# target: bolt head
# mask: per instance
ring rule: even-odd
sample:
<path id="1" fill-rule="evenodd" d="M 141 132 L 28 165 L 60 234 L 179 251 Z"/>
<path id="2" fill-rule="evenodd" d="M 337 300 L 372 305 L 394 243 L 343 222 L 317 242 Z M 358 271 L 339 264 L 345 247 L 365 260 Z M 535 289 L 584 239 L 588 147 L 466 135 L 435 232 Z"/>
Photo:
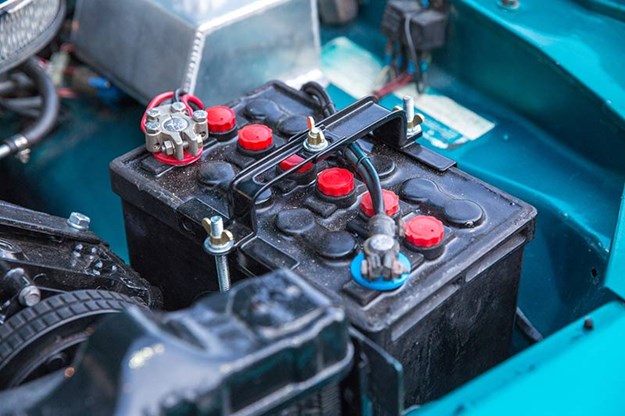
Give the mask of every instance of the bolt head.
<path id="1" fill-rule="evenodd" d="M 155 134 L 159 133 L 160 129 L 160 127 L 158 123 L 154 121 L 149 121 L 145 123 L 145 125 L 146 133 L 151 134 Z"/>
<path id="2" fill-rule="evenodd" d="M 208 121 L 207 120 L 207 112 L 203 110 L 197 110 L 193 112 L 193 120 L 199 123 Z"/>
<path id="3" fill-rule="evenodd" d="M 186 106 L 181 102 L 173 102 L 170 107 L 170 111 L 173 113 L 178 113 L 182 112 L 186 110 Z"/>
<path id="4" fill-rule="evenodd" d="M 68 225 L 69 225 L 73 228 L 80 230 L 88 230 L 90 223 L 90 218 L 83 214 L 76 212 L 72 212 L 69 217 L 67 221 Z"/>
<path id="5" fill-rule="evenodd" d="M 146 113 L 146 119 L 149 121 L 153 121 L 157 119 L 159 115 L 159 110 L 155 109 L 149 109 Z"/>
<path id="6" fill-rule="evenodd" d="M 174 152 L 174 147 L 173 143 L 169 140 L 166 141 L 162 143 L 161 151 L 166 154 L 171 156 Z"/>
<path id="7" fill-rule="evenodd" d="M 395 239 L 390 236 L 382 234 L 377 234 L 370 237 L 368 242 L 370 247 L 374 250 L 378 252 L 385 252 L 393 249 L 395 243 Z"/>
<path id="8" fill-rule="evenodd" d="M 27 286 L 22 289 L 19 293 L 18 298 L 19 303 L 24 306 L 29 307 L 33 306 L 38 303 L 41 299 L 41 294 L 39 289 L 35 286 Z"/>

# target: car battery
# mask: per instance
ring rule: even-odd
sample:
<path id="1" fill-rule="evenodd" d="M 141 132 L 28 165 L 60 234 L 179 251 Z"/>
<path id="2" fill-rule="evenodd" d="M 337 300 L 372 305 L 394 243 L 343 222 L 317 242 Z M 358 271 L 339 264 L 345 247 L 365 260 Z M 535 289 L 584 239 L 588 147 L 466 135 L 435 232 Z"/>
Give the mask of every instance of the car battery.
<path id="1" fill-rule="evenodd" d="M 308 282 L 342 306 L 351 324 L 403 364 L 406 405 L 434 400 L 506 358 L 510 348 L 524 245 L 533 237 L 535 208 L 459 170 L 454 162 L 426 148 L 410 137 L 405 111 L 385 109 L 368 97 L 324 119 L 321 105 L 306 94 L 274 81 L 225 106 L 207 109 L 208 136 L 198 160 L 182 167 L 162 163 L 142 148 L 115 159 L 111 165 L 113 190 L 122 197 L 131 264 L 146 278 L 163 290 L 166 309 L 184 308 L 206 292 L 218 290 L 216 260 L 203 249 L 207 235 L 201 224 L 207 218 L 220 216 L 234 243 L 226 255 L 233 282 L 280 268 L 293 269 Z M 363 181 L 349 169 L 341 152 L 356 142 L 375 167 L 384 191 L 384 208 L 400 229 L 400 259 L 410 270 L 397 285 L 374 288 L 362 280 L 360 264 L 373 202 Z M 306 146 L 312 132 L 324 134 L 328 146 L 321 152 Z M 306 125 L 308 116 L 320 121 L 317 126 Z"/>

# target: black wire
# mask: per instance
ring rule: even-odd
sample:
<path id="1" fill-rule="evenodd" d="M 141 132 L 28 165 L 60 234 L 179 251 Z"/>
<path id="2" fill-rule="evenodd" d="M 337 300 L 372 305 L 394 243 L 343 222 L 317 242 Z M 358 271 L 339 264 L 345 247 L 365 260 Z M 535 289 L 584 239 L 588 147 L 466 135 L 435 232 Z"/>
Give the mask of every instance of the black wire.
<path id="1" fill-rule="evenodd" d="M 516 316 L 515 323 L 518 328 L 531 344 L 534 344 L 542 340 L 543 340 L 543 336 L 535 327 L 518 306 L 516 309 Z"/>
<path id="2" fill-rule="evenodd" d="M 324 117 L 328 117 L 336 112 L 336 108 L 332 100 L 324 88 L 316 82 L 312 81 L 303 85 L 301 89 L 303 91 L 317 101 L 321 107 L 322 112 Z"/>
<path id="3" fill-rule="evenodd" d="M 422 81 L 423 77 L 421 71 L 419 60 L 410 29 L 410 23 L 412 17 L 420 12 L 415 12 L 405 18 L 404 27 L 404 35 L 406 36 L 406 40 L 408 44 L 408 49 L 409 59 L 414 63 L 415 69 L 413 76 L 413 79 L 417 87 L 419 93 L 423 92 L 423 85 Z"/>
<path id="4" fill-rule="evenodd" d="M 385 214 L 385 209 L 381 184 L 378 173 L 369 158 L 358 144 L 359 143 L 351 143 L 344 152 L 344 155 L 350 165 L 352 165 L 366 186 L 370 194 L 372 201 L 375 214 Z"/>
<path id="5" fill-rule="evenodd" d="M 381 185 L 378 173 L 368 157 L 357 143 L 351 143 L 344 152 L 344 156 L 349 164 L 352 165 L 365 184 L 371 196 L 375 213 L 378 214 L 385 214 L 385 210 Z M 336 112 L 336 108 L 331 98 L 325 89 L 321 85 L 313 81 L 307 83 L 302 86 L 302 90 L 319 102 L 325 117 L 328 117 Z"/>

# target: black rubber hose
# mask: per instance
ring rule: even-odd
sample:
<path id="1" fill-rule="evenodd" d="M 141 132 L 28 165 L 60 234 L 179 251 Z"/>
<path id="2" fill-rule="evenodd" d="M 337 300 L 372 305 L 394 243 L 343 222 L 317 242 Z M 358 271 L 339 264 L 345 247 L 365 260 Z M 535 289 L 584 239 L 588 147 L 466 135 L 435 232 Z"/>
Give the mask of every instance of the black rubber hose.
<path id="1" fill-rule="evenodd" d="M 33 119 L 38 119 L 40 112 L 38 108 L 31 106 L 24 106 L 19 104 L 15 104 L 12 100 L 6 99 L 0 99 L 0 108 L 1 108 L 9 112 L 17 114 L 21 116 Z"/>
<path id="2" fill-rule="evenodd" d="M 13 83 L 15 82 L 8 80 L 10 81 L 4 81 L 0 82 L 0 95 L 12 93 L 15 91 L 16 87 L 16 83 Z"/>
<path id="3" fill-rule="evenodd" d="M 51 79 L 47 74 L 40 66 L 36 58 L 30 57 L 23 65 L 23 72 L 32 79 L 38 92 L 42 99 L 41 116 L 32 125 L 28 127 L 21 133 L 28 141 L 29 147 L 38 144 L 54 127 L 57 120 L 60 108 L 60 100 L 55 87 Z"/>
<path id="4" fill-rule="evenodd" d="M 5 140 L 5 145 L 10 148 L 10 153 L 13 154 L 23 149 L 33 147 L 43 140 L 54 127 L 57 120 L 60 108 L 60 101 L 53 83 L 51 79 L 41 67 L 35 57 L 31 57 L 21 66 L 21 70 L 33 81 L 35 88 L 40 96 L 42 102 L 40 115 L 34 122 L 19 134 Z M 26 143 L 18 143 L 17 140 L 25 140 Z"/>
<path id="5" fill-rule="evenodd" d="M 357 143 L 351 143 L 344 152 L 344 154 L 349 164 L 351 164 L 365 184 L 370 194 L 372 201 L 375 214 L 385 214 L 385 209 L 381 184 L 378 173 L 369 158 Z"/>

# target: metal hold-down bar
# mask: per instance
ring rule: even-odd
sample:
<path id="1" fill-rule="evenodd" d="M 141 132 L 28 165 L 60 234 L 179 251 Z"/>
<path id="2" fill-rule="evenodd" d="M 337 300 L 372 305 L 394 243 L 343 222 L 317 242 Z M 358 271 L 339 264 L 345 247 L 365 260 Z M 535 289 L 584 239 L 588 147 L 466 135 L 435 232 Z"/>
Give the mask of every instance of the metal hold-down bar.
<path id="1" fill-rule="evenodd" d="M 325 137 L 328 142 L 328 146 L 321 150 L 314 152 L 308 151 L 304 145 L 308 138 L 308 132 L 302 132 L 295 136 L 284 146 L 241 171 L 233 181 L 231 185 L 230 200 L 230 218 L 256 233 L 256 214 L 254 208 L 255 202 L 260 195 L 274 184 L 295 172 L 308 163 L 316 163 L 343 149 L 350 144 L 363 137 L 372 134 L 377 141 L 397 149 L 404 147 L 407 143 L 406 131 L 407 127 L 406 115 L 404 111 L 391 111 L 378 105 L 373 97 L 366 97 L 321 121 L 315 126 Z M 265 182 L 261 182 L 257 179 L 264 173 L 272 169 L 283 160 L 296 153 L 303 157 L 302 161 L 290 169 Z"/>

